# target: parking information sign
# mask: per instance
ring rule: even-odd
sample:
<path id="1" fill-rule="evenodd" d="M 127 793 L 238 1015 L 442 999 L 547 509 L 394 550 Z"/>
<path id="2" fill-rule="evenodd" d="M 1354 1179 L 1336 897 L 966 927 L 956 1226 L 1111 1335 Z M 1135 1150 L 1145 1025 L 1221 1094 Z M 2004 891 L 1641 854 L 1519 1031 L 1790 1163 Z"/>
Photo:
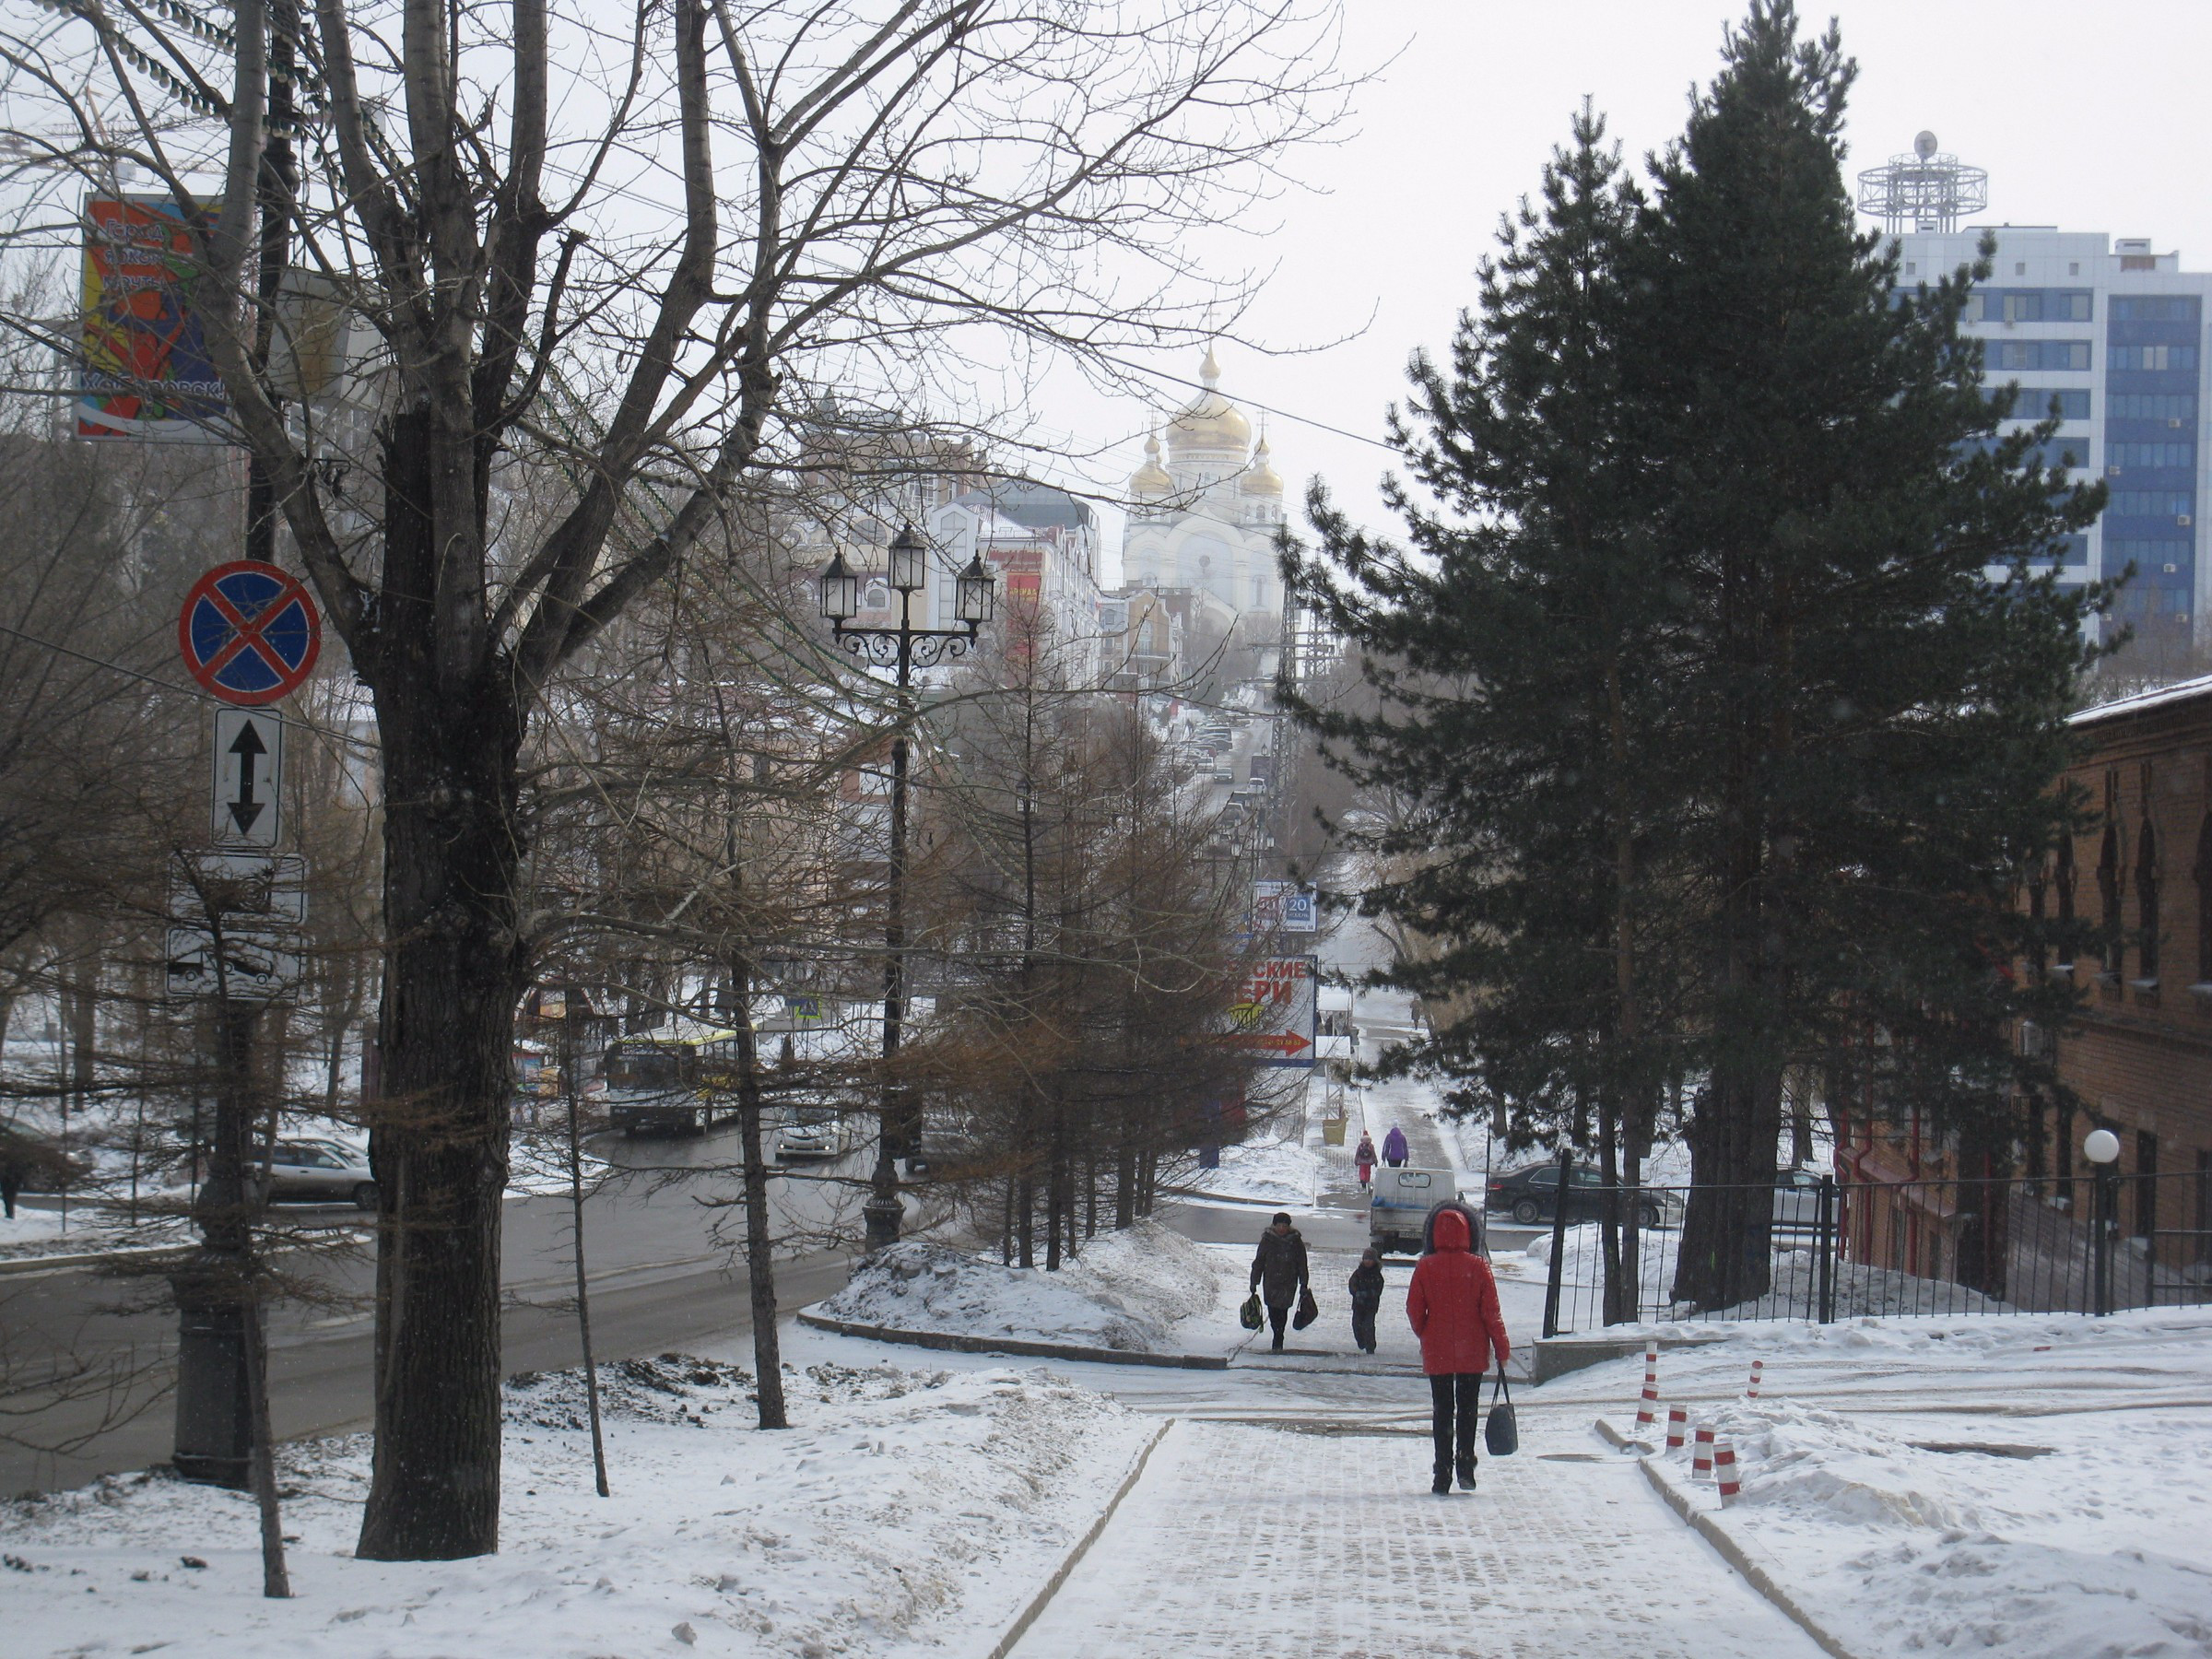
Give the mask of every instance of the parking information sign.
<path id="1" fill-rule="evenodd" d="M 275 701 L 295 690 L 312 672 L 319 653 L 320 620 L 312 598 L 298 580 L 276 566 L 254 560 L 237 560 L 204 573 L 187 595 L 179 621 L 179 648 L 188 672 L 205 690 L 229 703 L 251 706 Z"/>
<path id="2" fill-rule="evenodd" d="M 1317 961 L 1311 956 L 1265 958 L 1255 963 L 1230 1010 L 1233 1029 L 1219 1037 L 1220 1042 L 1249 1054 L 1257 1065 L 1278 1067 L 1311 1067 L 1314 1063 L 1317 1037 Z"/>

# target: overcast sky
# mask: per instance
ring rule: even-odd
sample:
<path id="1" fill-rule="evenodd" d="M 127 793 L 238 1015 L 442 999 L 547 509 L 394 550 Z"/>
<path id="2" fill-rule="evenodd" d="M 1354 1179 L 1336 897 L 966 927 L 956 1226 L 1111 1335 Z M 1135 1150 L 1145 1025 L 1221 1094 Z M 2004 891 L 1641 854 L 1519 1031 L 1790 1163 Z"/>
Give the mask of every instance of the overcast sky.
<path id="1" fill-rule="evenodd" d="M 1276 271 L 1244 332 L 1284 353 L 1357 331 L 1357 337 L 1309 356 L 1269 356 L 1224 345 L 1224 392 L 1376 439 L 1415 346 L 1444 344 L 1501 213 L 1534 188 L 1542 163 L 1584 94 L 1594 98 L 1630 158 L 1639 159 L 1681 131 L 1689 88 L 1716 72 L 1722 28 L 1744 8 L 1714 0 L 1569 0 L 1506 5 L 1484 0 L 1347 0 L 1347 61 L 1389 64 L 1361 93 L 1347 142 L 1294 159 L 1292 170 L 1315 190 L 1277 203 L 1273 235 L 1225 244 L 1225 253 Z M 2159 252 L 2180 250 L 2184 268 L 2212 268 L 2212 205 L 2205 159 L 2212 154 L 2212 105 L 2202 90 L 2212 51 L 2212 0 L 1852 0 L 1804 8 L 1809 21 L 1837 17 L 1861 74 L 1851 102 L 1849 172 L 1909 150 L 1919 129 L 1991 176 L 1989 220 L 2151 238 Z M 1380 448 L 1277 416 L 1265 418 L 1278 468 L 1295 492 L 1318 473 L 1355 513 L 1380 523 L 1375 480 L 1393 459 Z M 1092 443 L 1125 433 L 1110 488 L 1135 466 L 1147 412 L 1071 387 L 1046 417 Z M 1110 560 L 1118 554 L 1119 515 L 1110 515 Z"/>

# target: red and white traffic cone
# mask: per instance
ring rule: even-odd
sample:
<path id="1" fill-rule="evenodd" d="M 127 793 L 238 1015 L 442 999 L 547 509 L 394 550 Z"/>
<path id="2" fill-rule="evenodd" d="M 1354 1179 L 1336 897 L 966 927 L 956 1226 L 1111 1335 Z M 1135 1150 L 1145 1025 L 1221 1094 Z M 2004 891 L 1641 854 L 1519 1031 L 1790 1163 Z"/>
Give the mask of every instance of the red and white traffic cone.
<path id="1" fill-rule="evenodd" d="M 1645 1357 L 1646 1368 L 1636 1422 L 1636 1426 L 1640 1430 L 1653 1426 L 1655 1422 L 1658 1396 L 1656 1385 L 1656 1371 L 1657 1351 L 1655 1347 L 1647 1347 Z"/>
<path id="2" fill-rule="evenodd" d="M 1754 1400 L 1758 1399 L 1759 1395 L 1763 1371 L 1763 1360 L 1753 1359 L 1747 1391 L 1747 1398 Z"/>
<path id="3" fill-rule="evenodd" d="M 1741 1493 L 1735 1453 L 1730 1443 L 1724 1439 L 1719 1441 L 1713 1451 L 1714 1477 L 1722 1507 L 1726 1507 L 1735 1502 Z"/>
<path id="4" fill-rule="evenodd" d="M 1666 1434 L 1665 1449 L 1670 1453 L 1681 1450 L 1685 1445 L 1688 1422 L 1686 1406 L 1677 1406 L 1668 1408 Z"/>
<path id="5" fill-rule="evenodd" d="M 1711 1477 L 1713 1469 L 1714 1432 L 1711 1427 L 1700 1425 L 1695 1430 L 1691 1477 L 1692 1481 Z"/>

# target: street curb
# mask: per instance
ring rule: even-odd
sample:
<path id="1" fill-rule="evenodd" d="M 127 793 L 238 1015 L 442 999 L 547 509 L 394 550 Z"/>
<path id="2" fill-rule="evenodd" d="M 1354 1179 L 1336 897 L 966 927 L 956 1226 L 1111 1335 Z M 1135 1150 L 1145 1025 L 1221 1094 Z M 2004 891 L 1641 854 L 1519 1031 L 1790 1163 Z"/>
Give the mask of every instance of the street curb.
<path id="1" fill-rule="evenodd" d="M 1638 1463 L 1644 1478 L 1673 1511 L 1720 1554 L 1754 1588 L 1833 1659 L 1863 1659 L 1862 1655 L 1841 1642 L 1808 1613 L 1750 1553 L 1659 1470 L 1647 1444 L 1626 1439 L 1601 1418 L 1594 1423 L 1600 1436 L 1618 1449 L 1641 1451 Z"/>
<path id="2" fill-rule="evenodd" d="M 844 1321 L 800 1309 L 794 1317 L 803 1324 L 853 1337 L 921 1347 L 938 1350 L 1193 1370 L 1227 1370 L 1228 1356 L 1195 1354 L 1155 1354 L 1013 1339 L 990 1338 L 959 1334 L 877 1326 Z"/>
<path id="3" fill-rule="evenodd" d="M 1170 1418 L 1159 1426 L 1139 1453 L 1134 1464 L 1101 1512 L 988 1653 L 985 1659 L 1006 1659 L 1116 1514 L 1121 1504 L 1142 1477 L 1153 1453 L 1177 1421 Z"/>
<path id="4" fill-rule="evenodd" d="M 196 1247 L 189 1243 L 88 1253 L 58 1253 L 0 1259 L 0 1277 L 47 1269 L 76 1268 L 124 1261 L 154 1261 L 188 1253 Z"/>

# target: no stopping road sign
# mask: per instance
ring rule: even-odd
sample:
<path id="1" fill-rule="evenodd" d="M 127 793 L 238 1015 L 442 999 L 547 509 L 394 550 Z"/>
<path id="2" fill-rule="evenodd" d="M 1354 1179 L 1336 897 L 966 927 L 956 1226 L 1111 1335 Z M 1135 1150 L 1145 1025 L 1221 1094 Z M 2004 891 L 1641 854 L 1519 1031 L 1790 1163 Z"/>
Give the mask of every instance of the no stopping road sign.
<path id="1" fill-rule="evenodd" d="M 179 645 L 186 667 L 197 683 L 213 696 L 236 705 L 257 705 L 283 698 L 305 681 L 314 665 L 320 647 L 319 615 L 305 587 L 283 569 L 261 561 L 239 559 L 206 571 L 188 594 L 179 621 Z"/>

